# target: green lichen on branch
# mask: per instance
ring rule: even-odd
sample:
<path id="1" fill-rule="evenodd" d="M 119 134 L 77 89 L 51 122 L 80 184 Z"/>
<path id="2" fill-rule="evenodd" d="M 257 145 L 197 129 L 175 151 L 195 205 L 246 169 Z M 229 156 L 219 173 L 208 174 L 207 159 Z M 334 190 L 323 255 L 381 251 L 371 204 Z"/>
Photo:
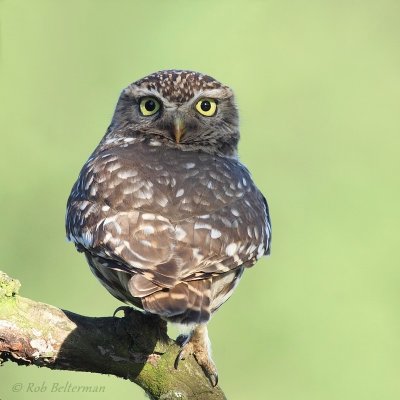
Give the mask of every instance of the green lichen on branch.
<path id="1" fill-rule="evenodd" d="M 4 272 L 0 271 L 0 301 L 5 298 L 8 297 L 13 297 L 17 295 L 21 286 L 20 282 L 16 279 L 14 279 L 10 277 L 6 274 Z"/>
<path id="2" fill-rule="evenodd" d="M 109 374 L 129 380 L 141 386 L 151 399 L 172 399 L 221 400 L 226 399 L 222 391 L 218 386 L 213 388 L 194 359 L 190 357 L 180 363 L 178 369 L 174 369 L 174 361 L 179 350 L 178 344 L 167 336 L 166 323 L 156 316 L 150 317 L 126 307 L 122 318 L 112 317 L 93 318 L 80 315 L 18 296 L 19 281 L 11 278 L 0 271 L 0 362 L 12 361 L 24 365 L 34 365 L 53 369 L 81 371 Z"/>

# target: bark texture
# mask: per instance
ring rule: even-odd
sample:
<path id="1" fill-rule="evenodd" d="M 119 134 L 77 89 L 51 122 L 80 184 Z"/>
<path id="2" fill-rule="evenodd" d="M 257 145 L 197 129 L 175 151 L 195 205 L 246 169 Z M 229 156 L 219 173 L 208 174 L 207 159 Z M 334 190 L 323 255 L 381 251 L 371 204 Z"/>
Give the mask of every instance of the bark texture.
<path id="1" fill-rule="evenodd" d="M 106 317 L 98 318 L 83 316 L 19 296 L 20 283 L 0 271 L 0 363 L 11 361 L 23 365 L 34 365 L 52 369 L 82 371 L 114 375 L 132 381 L 144 389 L 151 399 L 196 399 L 200 400 L 217 399 L 227 399 L 219 387 L 212 387 L 193 357 L 181 361 L 177 369 L 173 366 L 180 347 L 167 336 L 166 324 L 157 317 L 150 317 L 126 307 L 124 317 Z"/>

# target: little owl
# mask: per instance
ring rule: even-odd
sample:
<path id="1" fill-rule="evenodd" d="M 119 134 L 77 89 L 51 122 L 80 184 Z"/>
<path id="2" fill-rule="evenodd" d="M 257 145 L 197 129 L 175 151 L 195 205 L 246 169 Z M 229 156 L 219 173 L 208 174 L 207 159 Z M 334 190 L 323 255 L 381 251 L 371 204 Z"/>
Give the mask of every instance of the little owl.
<path id="1" fill-rule="evenodd" d="M 167 70 L 154 73 L 130 85 L 122 91 L 111 123 L 105 135 L 82 169 L 68 200 L 66 220 L 67 236 L 85 256 L 93 273 L 113 296 L 150 314 L 156 314 L 164 320 L 184 326 L 188 333 L 175 362 L 193 354 L 213 385 L 217 385 L 217 370 L 211 358 L 207 327 L 212 314 L 231 296 L 245 269 L 252 266 L 262 256 L 270 253 L 271 227 L 267 202 L 253 182 L 249 172 L 238 160 L 237 149 L 239 137 L 238 113 L 232 90 L 209 76 L 190 71 Z"/>

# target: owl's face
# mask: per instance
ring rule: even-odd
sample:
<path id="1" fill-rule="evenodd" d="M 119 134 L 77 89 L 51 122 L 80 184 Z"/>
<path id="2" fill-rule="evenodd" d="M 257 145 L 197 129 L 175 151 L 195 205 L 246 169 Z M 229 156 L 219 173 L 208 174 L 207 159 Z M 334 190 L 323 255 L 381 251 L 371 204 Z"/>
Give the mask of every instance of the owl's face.
<path id="1" fill-rule="evenodd" d="M 111 125 L 106 135 L 107 140 L 115 136 L 141 136 L 149 140 L 158 140 L 170 147 L 176 147 L 182 150 L 203 151 L 214 154 L 220 154 L 236 157 L 237 145 L 239 138 L 238 115 L 232 90 L 209 76 L 190 71 L 167 70 L 154 73 L 128 86 L 122 93 L 119 99 Z"/>

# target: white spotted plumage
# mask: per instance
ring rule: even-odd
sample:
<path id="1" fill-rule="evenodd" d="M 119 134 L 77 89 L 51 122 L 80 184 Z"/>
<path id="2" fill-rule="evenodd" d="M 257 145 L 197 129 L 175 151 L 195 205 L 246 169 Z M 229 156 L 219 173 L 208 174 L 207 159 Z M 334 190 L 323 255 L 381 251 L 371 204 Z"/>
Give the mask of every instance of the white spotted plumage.
<path id="1" fill-rule="evenodd" d="M 239 136 L 237 111 L 231 89 L 208 76 L 189 71 L 161 71 L 136 82 L 122 92 L 111 124 L 104 138 L 84 166 L 68 200 L 66 221 L 67 235 L 86 256 L 92 271 L 109 292 L 119 299 L 169 321 L 192 326 L 194 332 L 204 332 L 203 326 L 217 309 L 230 297 L 244 270 L 270 251 L 271 228 L 267 203 L 254 184 L 248 171 L 237 159 L 237 145 Z M 213 116 L 201 116 L 195 106 L 198 99 L 216 97 L 219 111 Z M 140 114 L 139 102 L 147 95 L 161 104 L 158 113 L 148 118 Z M 202 367 L 212 375 L 213 367 L 211 362 Z"/>

